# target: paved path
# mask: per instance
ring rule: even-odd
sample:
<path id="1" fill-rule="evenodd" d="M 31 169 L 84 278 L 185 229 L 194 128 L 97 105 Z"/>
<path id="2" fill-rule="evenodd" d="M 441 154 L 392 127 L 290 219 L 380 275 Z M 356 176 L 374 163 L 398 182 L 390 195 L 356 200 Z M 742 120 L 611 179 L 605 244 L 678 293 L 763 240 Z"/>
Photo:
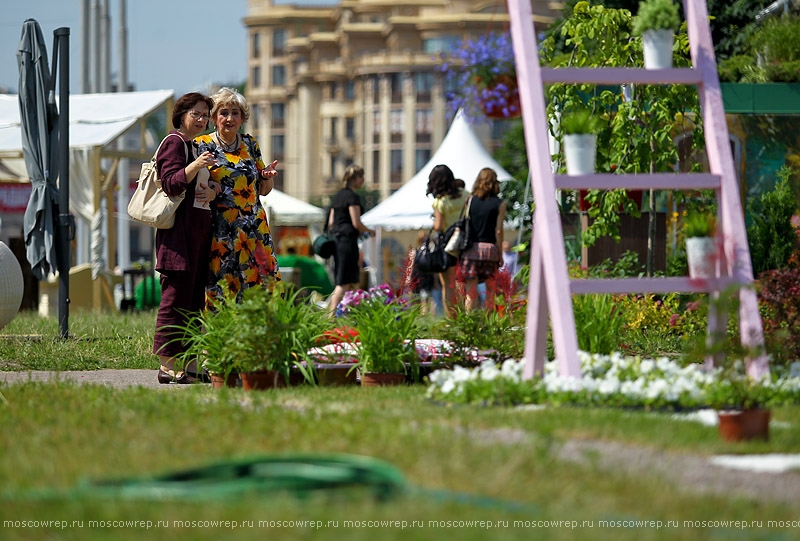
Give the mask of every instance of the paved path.
<path id="1" fill-rule="evenodd" d="M 29 381 L 47 381 L 66 380 L 84 383 L 108 385 L 117 388 L 123 388 L 133 386 L 141 386 L 149 388 L 170 389 L 191 387 L 187 385 L 160 385 L 157 380 L 157 369 L 127 369 L 121 370 L 105 369 L 90 371 L 65 371 L 61 372 L 51 371 L 0 371 L 0 382 L 15 383 Z"/>

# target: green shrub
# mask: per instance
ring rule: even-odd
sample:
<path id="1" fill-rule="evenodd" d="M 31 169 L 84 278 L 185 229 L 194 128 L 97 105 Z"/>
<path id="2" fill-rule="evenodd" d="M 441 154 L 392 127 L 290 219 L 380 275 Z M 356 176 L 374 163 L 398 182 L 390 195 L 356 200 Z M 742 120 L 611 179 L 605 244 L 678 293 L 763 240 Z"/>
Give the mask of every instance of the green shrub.
<path id="1" fill-rule="evenodd" d="M 678 5 L 672 0 L 645 0 L 640 2 L 637 14 L 633 19 L 632 26 L 633 35 L 640 35 L 649 30 L 655 30 L 666 29 L 676 31 L 678 30 L 681 22 L 679 15 Z"/>
<path id="2" fill-rule="evenodd" d="M 467 356 L 469 351 L 476 349 L 484 351 L 488 357 L 492 357 L 500 362 L 508 358 L 521 359 L 524 353 L 525 337 L 525 324 L 526 310 L 522 308 L 507 310 L 503 314 L 478 310 L 468 312 L 462 308 L 458 308 L 452 317 L 446 320 L 439 333 L 442 339 L 448 340 L 453 348 L 451 355 L 452 359 L 456 361 L 464 360 Z"/>
<path id="3" fill-rule="evenodd" d="M 626 320 L 615 299 L 612 295 L 602 294 L 590 294 L 588 295 L 573 295 L 573 307 L 579 348 L 584 351 L 593 353 L 608 354 L 619 349 L 623 330 Z"/>
<path id="4" fill-rule="evenodd" d="M 773 190 L 765 193 L 761 197 L 750 202 L 749 209 L 752 216 L 752 224 L 747 230 L 754 275 L 758 275 L 764 271 L 783 268 L 788 262 L 797 244 L 797 234 L 791 223 L 791 219 L 796 210 L 796 203 L 789 181 L 792 171 L 791 167 L 784 166 L 778 172 L 779 181 Z"/>

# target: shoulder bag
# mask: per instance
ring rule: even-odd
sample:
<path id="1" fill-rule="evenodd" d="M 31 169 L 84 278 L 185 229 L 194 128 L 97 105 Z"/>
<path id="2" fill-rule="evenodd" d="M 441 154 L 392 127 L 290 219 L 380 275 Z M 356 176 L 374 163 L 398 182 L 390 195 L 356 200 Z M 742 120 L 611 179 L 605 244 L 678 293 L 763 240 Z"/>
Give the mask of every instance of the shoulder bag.
<path id="1" fill-rule="evenodd" d="M 329 234 L 329 225 L 331 208 L 326 214 L 325 224 L 323 229 L 323 233 L 316 237 L 312 244 L 313 253 L 324 259 L 328 259 L 334 254 L 336 247 L 334 237 Z"/>
<path id="2" fill-rule="evenodd" d="M 170 135 L 174 135 L 180 138 L 177 134 L 169 134 L 159 145 L 150 161 L 142 164 L 139 178 L 137 182 L 137 187 L 128 205 L 128 213 L 131 218 L 136 221 L 158 229 L 168 229 L 173 227 L 175 219 L 175 213 L 185 196 L 185 192 L 171 197 L 163 191 L 161 179 L 159 177 L 156 165 L 157 155 L 164 142 Z M 188 160 L 185 142 L 183 148 Z"/>
<path id="3" fill-rule="evenodd" d="M 413 267 L 420 273 L 440 273 L 444 271 L 455 264 L 455 259 L 447 254 L 444 249 L 445 240 L 442 235 L 434 235 L 432 227 L 422 244 L 415 252 Z"/>
<path id="4" fill-rule="evenodd" d="M 462 211 L 459 218 L 445 233 L 446 244 L 444 249 L 446 253 L 454 257 L 459 257 L 462 251 L 466 250 L 471 244 L 470 238 L 471 236 L 471 229 L 469 215 L 469 210 L 471 203 L 472 197 L 471 195 Z"/>

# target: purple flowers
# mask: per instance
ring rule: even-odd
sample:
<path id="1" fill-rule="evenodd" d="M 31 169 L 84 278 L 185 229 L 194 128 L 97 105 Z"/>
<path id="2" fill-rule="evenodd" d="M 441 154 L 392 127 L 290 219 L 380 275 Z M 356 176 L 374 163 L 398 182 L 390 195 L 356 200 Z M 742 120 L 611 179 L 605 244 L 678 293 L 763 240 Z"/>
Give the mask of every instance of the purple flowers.
<path id="1" fill-rule="evenodd" d="M 389 304 L 396 301 L 396 297 L 393 290 L 388 284 L 384 283 L 377 287 L 373 287 L 366 291 L 360 289 L 346 292 L 342 300 L 337 307 L 335 313 L 336 317 L 342 317 L 346 316 L 352 307 L 365 303 L 379 302 L 383 304 Z M 404 304 L 404 299 L 397 299 L 400 304 Z"/>
<path id="2" fill-rule="evenodd" d="M 456 50 L 443 56 L 439 69 L 447 74 L 448 88 L 456 89 L 447 94 L 449 112 L 454 115 L 461 108 L 467 120 L 473 123 L 486 121 L 486 116 L 505 118 L 509 118 L 519 115 L 519 95 L 516 80 L 515 62 L 511 38 L 509 33 L 488 34 L 471 41 L 461 42 Z"/>

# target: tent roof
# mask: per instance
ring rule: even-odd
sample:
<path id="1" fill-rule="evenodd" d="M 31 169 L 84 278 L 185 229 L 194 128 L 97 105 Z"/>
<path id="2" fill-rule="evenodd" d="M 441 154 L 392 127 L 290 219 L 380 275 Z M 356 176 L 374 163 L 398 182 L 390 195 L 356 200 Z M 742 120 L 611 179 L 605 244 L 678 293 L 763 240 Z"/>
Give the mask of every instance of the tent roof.
<path id="1" fill-rule="evenodd" d="M 272 209 L 272 218 L 274 222 L 270 225 L 307 225 L 323 221 L 324 217 L 324 210 L 287 194 L 274 188 L 268 195 L 261 198 L 263 206 Z"/>
<path id="2" fill-rule="evenodd" d="M 69 135 L 71 148 L 105 146 L 112 142 L 142 118 L 155 111 L 174 95 L 173 90 L 158 90 L 137 92 L 92 94 L 70 94 L 70 108 Z M 18 158 L 22 150 L 18 95 L 0 95 L 0 154 L 10 158 Z"/>
<path id="3" fill-rule="evenodd" d="M 487 167 L 494 169 L 500 181 L 509 180 L 513 177 L 495 161 L 484 147 L 472 128 L 459 111 L 441 144 L 429 161 L 407 182 L 389 197 L 364 215 L 361 221 L 370 226 L 377 226 L 391 230 L 403 230 L 428 228 L 432 226 L 432 197 L 426 195 L 428 177 L 432 169 L 439 164 L 446 164 L 453 172 L 455 177 L 465 180 L 467 190 L 471 190 L 474 181 L 481 169 Z"/>

